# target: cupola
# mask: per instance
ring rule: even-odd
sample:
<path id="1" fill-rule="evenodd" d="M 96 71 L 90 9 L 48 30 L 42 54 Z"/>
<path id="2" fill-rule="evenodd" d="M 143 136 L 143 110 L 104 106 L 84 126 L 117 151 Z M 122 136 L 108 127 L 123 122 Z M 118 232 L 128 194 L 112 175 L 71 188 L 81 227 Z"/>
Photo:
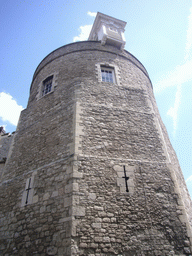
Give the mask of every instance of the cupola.
<path id="1" fill-rule="evenodd" d="M 101 41 L 102 46 L 103 45 L 107 44 L 115 46 L 118 48 L 123 49 L 126 43 L 124 35 L 124 29 L 127 23 L 123 21 L 109 16 L 98 12 L 91 30 L 88 40 L 95 41 Z"/>

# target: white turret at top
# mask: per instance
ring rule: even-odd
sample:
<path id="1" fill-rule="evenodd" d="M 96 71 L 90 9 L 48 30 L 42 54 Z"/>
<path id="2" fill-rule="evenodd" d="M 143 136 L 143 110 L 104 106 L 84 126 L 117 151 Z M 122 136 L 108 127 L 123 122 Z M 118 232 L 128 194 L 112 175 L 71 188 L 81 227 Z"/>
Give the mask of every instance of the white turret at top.
<path id="1" fill-rule="evenodd" d="M 117 47 L 121 49 L 123 49 L 126 43 L 124 35 L 124 29 L 127 23 L 123 21 L 109 16 L 98 12 L 91 30 L 88 40 L 94 41 L 92 40 L 101 41 L 101 45 L 109 44 Z"/>

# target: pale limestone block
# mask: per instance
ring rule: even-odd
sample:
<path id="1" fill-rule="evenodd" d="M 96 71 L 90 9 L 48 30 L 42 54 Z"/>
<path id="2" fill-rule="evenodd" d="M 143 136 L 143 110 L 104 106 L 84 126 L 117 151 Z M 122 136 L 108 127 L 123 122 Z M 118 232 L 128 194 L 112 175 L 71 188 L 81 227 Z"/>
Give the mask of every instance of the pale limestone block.
<path id="1" fill-rule="evenodd" d="M 71 197 L 68 197 L 64 198 L 64 207 L 68 207 L 68 206 L 72 205 L 72 198 Z"/>
<path id="2" fill-rule="evenodd" d="M 133 172 L 126 172 L 127 177 L 129 177 L 129 183 L 130 181 L 131 179 L 133 182 L 134 174 Z"/>
<path id="3" fill-rule="evenodd" d="M 73 223 L 71 231 L 71 235 L 75 237 L 76 235 L 76 226 L 73 224 L 75 223 Z"/>
<path id="4" fill-rule="evenodd" d="M 83 248 L 87 248 L 88 244 L 87 246 L 87 243 L 80 243 L 79 247 Z"/>
<path id="5" fill-rule="evenodd" d="M 73 216 L 85 216 L 85 207 L 81 206 L 77 206 L 73 208 L 72 213 Z"/>
<path id="6" fill-rule="evenodd" d="M 73 218 L 69 217 L 64 217 L 66 218 L 61 218 L 59 221 L 59 223 L 67 222 L 71 220 Z"/>
<path id="7" fill-rule="evenodd" d="M 58 196 L 58 191 L 53 191 L 51 197 L 54 197 Z"/>
<path id="8" fill-rule="evenodd" d="M 110 218 L 103 218 L 103 222 L 110 222 Z"/>
<path id="9" fill-rule="evenodd" d="M 91 200 L 95 200 L 96 198 L 96 194 L 94 193 L 89 193 L 88 199 L 89 198 Z"/>
<path id="10" fill-rule="evenodd" d="M 72 186 L 74 185 L 70 184 L 67 184 L 65 187 L 65 193 L 68 194 L 66 193 L 71 193 L 72 191 Z"/>
<path id="11" fill-rule="evenodd" d="M 72 216 L 72 207 L 69 207 L 69 215 Z"/>
<path id="12" fill-rule="evenodd" d="M 75 171 L 73 171 L 72 176 L 74 178 L 82 178 L 83 176 L 83 174 L 79 172 Z"/>
<path id="13" fill-rule="evenodd" d="M 92 243 L 90 245 L 91 248 L 97 248 L 98 246 L 98 244 Z"/>
<path id="14" fill-rule="evenodd" d="M 106 212 L 102 211 L 104 212 L 98 212 L 98 215 L 101 217 L 105 217 L 106 216 Z"/>
<path id="15" fill-rule="evenodd" d="M 95 242 L 102 242 L 103 240 L 103 238 L 101 237 L 96 237 L 94 238 Z"/>
<path id="16" fill-rule="evenodd" d="M 25 206 L 27 194 L 27 191 L 24 191 L 22 197 L 21 207 Z"/>
<path id="17" fill-rule="evenodd" d="M 114 168 L 113 169 L 118 172 L 124 171 L 123 170 L 123 166 L 116 165 L 112 167 Z"/>
<path id="18" fill-rule="evenodd" d="M 74 183 L 72 184 L 73 186 L 73 191 L 78 192 L 79 191 L 79 187 L 78 183 Z"/>
<path id="19" fill-rule="evenodd" d="M 117 171 L 117 174 L 119 178 L 122 178 L 124 175 L 124 171 Z"/>
<path id="20" fill-rule="evenodd" d="M 125 180 L 121 177 L 122 178 L 117 178 L 117 185 L 121 187 L 125 187 Z"/>
<path id="21" fill-rule="evenodd" d="M 75 165 L 71 168 L 73 168 L 73 172 L 78 172 L 78 166 Z"/>
<path id="22" fill-rule="evenodd" d="M 33 176 L 37 175 L 37 170 L 33 172 L 32 175 Z"/>
<path id="23" fill-rule="evenodd" d="M 32 203 L 37 203 L 38 201 L 38 195 L 34 195 L 36 196 L 33 196 L 33 199 Z"/>
<path id="24" fill-rule="evenodd" d="M 104 243 L 109 242 L 110 242 L 110 238 L 108 237 L 103 237 L 103 242 L 106 242 Z"/>
<path id="25" fill-rule="evenodd" d="M 127 172 L 128 176 L 133 175 L 135 170 L 135 166 L 125 166 L 126 174 Z"/>
<path id="26" fill-rule="evenodd" d="M 121 186 L 120 188 L 120 192 L 123 193 L 129 193 L 127 192 L 126 191 L 126 187 L 124 186 L 125 187 Z"/>
<path id="27" fill-rule="evenodd" d="M 69 166 L 66 171 L 66 174 L 71 174 L 73 172 L 73 168 L 70 166 Z"/>
<path id="28" fill-rule="evenodd" d="M 154 114 L 155 113 L 153 107 L 152 103 L 149 97 L 147 96 L 146 95 L 147 102 L 150 109 L 148 112 L 152 114 Z"/>
<path id="29" fill-rule="evenodd" d="M 79 149 L 79 145 L 80 146 L 78 142 L 75 144 L 75 150 L 76 154 L 80 154 L 81 153 L 81 149 Z"/>
<path id="30" fill-rule="evenodd" d="M 74 143 L 69 143 L 68 146 L 70 154 L 74 153 Z"/>
<path id="31" fill-rule="evenodd" d="M 28 196 L 28 203 L 26 204 L 32 204 L 33 200 L 34 189 L 32 187 L 29 191 Z"/>
<path id="32" fill-rule="evenodd" d="M 162 144 L 163 150 L 165 155 L 167 159 L 167 162 L 170 163 L 171 163 L 170 157 L 168 151 L 167 144 L 166 144 L 162 129 L 160 125 L 159 121 L 157 117 L 154 118 L 155 122 L 154 123 L 158 131 L 159 137 L 163 143 Z"/>
<path id="33" fill-rule="evenodd" d="M 109 146 L 109 143 L 107 142 L 103 142 L 103 143 L 105 147 Z"/>
<path id="34" fill-rule="evenodd" d="M 101 227 L 101 223 L 92 223 L 92 227 L 95 228 L 99 228 L 100 229 Z"/>
<path id="35" fill-rule="evenodd" d="M 50 194 L 48 192 L 46 193 L 45 193 L 43 197 L 43 201 L 48 200 L 50 198 Z"/>
<path id="36" fill-rule="evenodd" d="M 46 207 L 44 206 L 43 205 L 40 209 L 40 213 L 43 213 L 45 211 Z"/>
<path id="37" fill-rule="evenodd" d="M 76 236 L 76 228 L 79 223 L 79 221 L 77 220 L 73 220 L 72 225 L 71 234 L 72 236 Z"/>
<path id="38" fill-rule="evenodd" d="M 94 148 L 98 149 L 103 148 L 103 145 L 98 145 Z"/>
<path id="39" fill-rule="evenodd" d="M 33 186 L 34 180 L 34 176 L 33 176 L 29 178 L 28 178 L 26 182 L 25 190 L 29 189 L 27 188 L 32 188 Z"/>
<path id="40" fill-rule="evenodd" d="M 79 250 L 77 245 L 76 244 L 72 244 L 71 247 L 71 256 L 75 256 L 79 254 Z"/>
<path id="41" fill-rule="evenodd" d="M 64 188 L 60 188 L 58 191 L 58 192 L 60 196 L 63 195 L 64 195 Z"/>
<path id="42" fill-rule="evenodd" d="M 79 196 L 75 195 L 72 197 L 72 205 L 78 205 L 79 203 Z"/>
<path id="43" fill-rule="evenodd" d="M 99 211 L 103 211 L 104 210 L 103 207 L 99 206 L 94 206 L 94 209 Z"/>
<path id="44" fill-rule="evenodd" d="M 82 135 L 83 133 L 83 129 L 81 125 L 80 127 L 78 123 L 77 122 L 76 132 L 76 136 Z"/>
<path id="45" fill-rule="evenodd" d="M 129 186 L 133 186 L 134 185 L 134 181 L 133 178 L 129 177 L 129 178 L 128 182 Z"/>
<path id="46" fill-rule="evenodd" d="M 98 223 L 98 222 L 102 222 L 102 219 L 100 218 L 95 218 L 95 222 Z"/>
<path id="47" fill-rule="evenodd" d="M 129 193 L 133 194 L 134 192 L 134 186 L 129 186 L 131 185 L 128 186 L 129 192 Z"/>
<path id="48" fill-rule="evenodd" d="M 82 140 L 79 136 L 78 134 L 76 137 L 75 135 L 75 140 L 76 144 L 80 145 L 80 143 L 78 143 L 82 141 Z"/>

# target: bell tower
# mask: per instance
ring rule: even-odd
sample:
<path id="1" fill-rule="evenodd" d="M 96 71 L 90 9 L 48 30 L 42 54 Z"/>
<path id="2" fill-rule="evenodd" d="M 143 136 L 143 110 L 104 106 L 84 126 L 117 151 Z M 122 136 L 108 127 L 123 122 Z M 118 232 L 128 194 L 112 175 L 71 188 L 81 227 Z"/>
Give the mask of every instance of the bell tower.
<path id="1" fill-rule="evenodd" d="M 126 43 L 124 35 L 124 29 L 126 25 L 126 22 L 111 17 L 98 12 L 90 33 L 88 41 L 89 40 L 94 40 L 101 41 L 102 46 L 103 45 L 108 44 L 113 45 L 118 48 L 123 49 Z"/>
<path id="2" fill-rule="evenodd" d="M 126 22 L 98 13 L 92 28 L 88 41 L 78 42 L 62 46 L 46 56 L 38 66 L 32 80 L 27 108 L 22 111 L 17 129 L 11 144 L 1 179 L 1 194 L 0 251 L 2 255 L 60 255 L 71 256 L 138 255 L 191 255 L 192 251 L 192 203 L 175 152 L 172 147 L 165 127 L 161 120 L 155 100 L 151 81 L 145 67 L 130 53 L 124 49 L 125 44 L 124 31 Z"/>

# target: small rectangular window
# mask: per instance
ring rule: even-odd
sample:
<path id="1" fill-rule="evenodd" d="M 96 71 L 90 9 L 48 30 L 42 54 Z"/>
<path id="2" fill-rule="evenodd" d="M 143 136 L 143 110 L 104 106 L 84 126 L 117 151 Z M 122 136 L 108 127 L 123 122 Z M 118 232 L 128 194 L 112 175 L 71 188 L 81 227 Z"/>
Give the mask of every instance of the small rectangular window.
<path id="1" fill-rule="evenodd" d="M 115 82 L 114 70 L 113 68 L 103 67 L 101 65 L 101 74 L 102 82 L 116 83 Z"/>
<path id="2" fill-rule="evenodd" d="M 51 76 L 47 78 L 43 81 L 42 96 L 43 96 L 47 94 L 52 91 L 52 86 L 53 76 Z"/>

